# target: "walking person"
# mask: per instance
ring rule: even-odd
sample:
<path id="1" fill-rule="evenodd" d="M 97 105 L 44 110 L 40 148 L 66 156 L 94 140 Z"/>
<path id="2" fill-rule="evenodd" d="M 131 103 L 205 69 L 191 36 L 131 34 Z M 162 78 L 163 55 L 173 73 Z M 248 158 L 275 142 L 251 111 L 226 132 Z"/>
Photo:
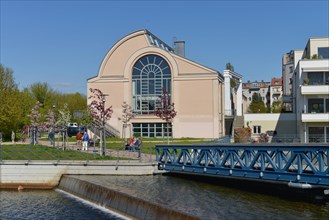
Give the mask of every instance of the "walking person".
<path id="1" fill-rule="evenodd" d="M 15 132 L 13 130 L 11 136 L 12 143 L 15 143 Z"/>
<path id="2" fill-rule="evenodd" d="M 83 136 L 82 139 L 83 143 L 83 147 L 82 150 L 84 150 L 88 151 L 88 145 L 89 137 L 86 131 L 85 131 Z"/>
<path id="3" fill-rule="evenodd" d="M 54 133 L 53 129 L 50 129 L 50 131 L 48 135 L 48 137 L 50 141 L 50 145 L 53 146 L 54 146 Z"/>
<path id="4" fill-rule="evenodd" d="M 77 150 L 81 150 L 82 140 L 83 135 L 79 132 L 78 132 L 76 136 L 77 144 Z"/>
<path id="5" fill-rule="evenodd" d="M 143 138 L 139 137 L 136 142 L 137 142 L 136 145 L 137 145 L 138 153 L 138 158 L 141 158 L 142 146 L 142 139 Z"/>

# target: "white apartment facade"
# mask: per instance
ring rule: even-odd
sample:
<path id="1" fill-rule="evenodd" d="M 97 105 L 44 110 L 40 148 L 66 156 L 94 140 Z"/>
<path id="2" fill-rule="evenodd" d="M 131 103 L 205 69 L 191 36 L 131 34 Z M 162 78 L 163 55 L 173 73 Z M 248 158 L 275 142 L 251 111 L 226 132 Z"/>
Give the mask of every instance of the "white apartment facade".
<path id="1" fill-rule="evenodd" d="M 302 143 L 310 143 L 314 142 L 329 143 L 329 37 L 324 38 L 310 38 L 303 53 L 302 59 L 299 60 L 294 72 L 293 87 L 294 93 L 293 98 L 295 102 L 297 126 L 297 131 L 300 137 Z"/>
<path id="2" fill-rule="evenodd" d="M 282 78 L 272 78 L 270 88 L 270 99 L 271 111 L 273 111 L 275 110 L 273 104 L 274 102 L 281 103 L 282 101 Z"/>
<path id="3" fill-rule="evenodd" d="M 270 94 L 269 92 L 270 82 L 261 81 L 261 82 L 256 81 L 252 82 L 248 81 L 247 83 L 243 83 L 242 92 L 245 97 L 246 97 L 247 101 L 247 109 L 249 109 L 249 106 L 252 101 L 252 97 L 254 93 L 258 93 L 261 97 L 264 103 L 265 107 L 269 107 L 270 103 Z"/>

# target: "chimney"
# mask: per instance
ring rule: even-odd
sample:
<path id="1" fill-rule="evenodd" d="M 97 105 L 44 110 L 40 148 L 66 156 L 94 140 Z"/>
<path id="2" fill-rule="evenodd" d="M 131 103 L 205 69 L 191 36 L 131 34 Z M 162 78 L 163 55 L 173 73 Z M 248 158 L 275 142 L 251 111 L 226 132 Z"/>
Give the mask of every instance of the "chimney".
<path id="1" fill-rule="evenodd" d="M 185 41 L 174 41 L 174 53 L 180 56 L 185 57 Z"/>

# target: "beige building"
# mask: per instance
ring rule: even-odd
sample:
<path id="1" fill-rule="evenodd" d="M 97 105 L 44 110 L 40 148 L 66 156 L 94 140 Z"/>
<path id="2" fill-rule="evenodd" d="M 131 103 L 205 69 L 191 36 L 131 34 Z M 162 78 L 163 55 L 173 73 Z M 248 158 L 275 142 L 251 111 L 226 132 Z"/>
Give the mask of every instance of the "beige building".
<path id="1" fill-rule="evenodd" d="M 122 136 L 122 123 L 118 118 L 122 116 L 122 104 L 125 100 L 131 107 L 135 116 L 130 122 L 131 134 L 138 135 L 145 137 L 162 137 L 166 132 L 166 122 L 154 115 L 154 111 L 159 107 L 159 97 L 162 93 L 163 88 L 170 94 L 172 103 L 175 103 L 175 108 L 177 114 L 169 128 L 169 135 L 175 138 L 188 137 L 218 138 L 224 135 L 224 94 L 224 78 L 219 72 L 185 58 L 185 43 L 182 41 L 175 42 L 175 49 L 169 46 L 147 30 L 141 30 L 130 34 L 119 40 L 108 52 L 105 56 L 100 66 L 97 76 L 88 79 L 87 87 L 89 97 L 90 93 L 89 88 L 98 88 L 105 94 L 109 94 L 105 98 L 106 107 L 113 106 L 113 114 L 111 119 L 106 123 Z"/>

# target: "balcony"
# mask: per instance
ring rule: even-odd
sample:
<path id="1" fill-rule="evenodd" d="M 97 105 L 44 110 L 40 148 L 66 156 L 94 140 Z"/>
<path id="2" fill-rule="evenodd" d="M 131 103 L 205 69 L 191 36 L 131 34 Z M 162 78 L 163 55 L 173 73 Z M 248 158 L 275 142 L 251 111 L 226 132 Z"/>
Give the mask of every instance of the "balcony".
<path id="1" fill-rule="evenodd" d="M 302 123 L 303 122 L 325 122 L 329 123 L 329 113 L 303 113 L 301 116 Z"/>
<path id="2" fill-rule="evenodd" d="M 329 93 L 329 85 L 302 85 L 301 88 L 301 94 L 304 95 L 328 95 Z"/>

